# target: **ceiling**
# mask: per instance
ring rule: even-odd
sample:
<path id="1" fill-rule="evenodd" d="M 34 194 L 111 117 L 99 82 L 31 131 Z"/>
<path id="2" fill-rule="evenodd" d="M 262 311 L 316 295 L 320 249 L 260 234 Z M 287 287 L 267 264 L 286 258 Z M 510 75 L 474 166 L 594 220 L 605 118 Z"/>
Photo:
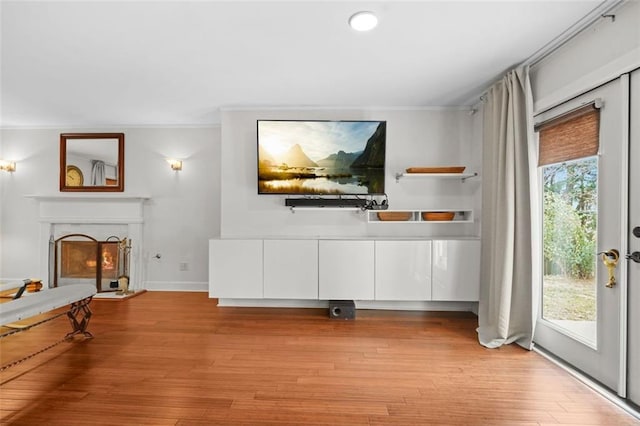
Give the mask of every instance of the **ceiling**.
<path id="1" fill-rule="evenodd" d="M 436 1 L 278 1 L 68 1 L 1 1 L 1 127 L 26 127 L 200 126 L 219 123 L 221 108 L 269 107 L 372 108 L 463 106 L 475 103 L 479 94 L 507 70 L 522 62 L 602 3 L 596 0 Z M 379 26 L 370 33 L 358 33 L 348 27 L 347 19 L 358 10 L 372 10 L 379 16 Z"/>

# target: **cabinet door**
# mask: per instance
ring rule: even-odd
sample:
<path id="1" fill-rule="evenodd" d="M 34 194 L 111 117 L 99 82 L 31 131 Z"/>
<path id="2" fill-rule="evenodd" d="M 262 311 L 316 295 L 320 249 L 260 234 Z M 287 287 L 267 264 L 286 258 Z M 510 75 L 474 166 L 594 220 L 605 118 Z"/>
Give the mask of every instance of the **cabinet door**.
<path id="1" fill-rule="evenodd" d="M 263 240 L 210 240 L 209 279 L 209 296 L 217 298 L 263 298 Z"/>
<path id="2" fill-rule="evenodd" d="M 319 245 L 319 299 L 326 300 L 373 300 L 374 296 L 374 241 L 320 240 Z"/>
<path id="3" fill-rule="evenodd" d="M 479 301 L 480 249 L 480 240 L 443 240 L 441 241 L 433 241 L 432 280 L 432 299 L 439 301 Z"/>
<path id="4" fill-rule="evenodd" d="M 264 240 L 264 297 L 275 299 L 318 299 L 318 240 Z"/>
<path id="5" fill-rule="evenodd" d="M 403 301 L 422 301 L 431 300 L 431 241 L 375 241 L 375 300 Z"/>

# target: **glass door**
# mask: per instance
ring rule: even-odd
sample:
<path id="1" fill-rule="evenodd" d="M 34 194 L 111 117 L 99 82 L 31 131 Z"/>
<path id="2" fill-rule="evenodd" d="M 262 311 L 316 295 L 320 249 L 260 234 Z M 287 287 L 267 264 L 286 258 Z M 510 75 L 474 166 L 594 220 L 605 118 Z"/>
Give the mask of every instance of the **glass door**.
<path id="1" fill-rule="evenodd" d="M 625 123 L 623 118 L 628 80 L 623 79 L 612 82 L 537 116 L 540 154 L 539 174 L 541 183 L 542 227 L 542 285 L 541 306 L 534 339 L 535 344 L 567 362 L 618 393 L 624 393 L 626 316 L 622 306 L 626 285 L 624 258 L 626 243 L 623 232 L 627 198 L 623 183 L 627 181 L 626 153 L 627 145 Z"/>

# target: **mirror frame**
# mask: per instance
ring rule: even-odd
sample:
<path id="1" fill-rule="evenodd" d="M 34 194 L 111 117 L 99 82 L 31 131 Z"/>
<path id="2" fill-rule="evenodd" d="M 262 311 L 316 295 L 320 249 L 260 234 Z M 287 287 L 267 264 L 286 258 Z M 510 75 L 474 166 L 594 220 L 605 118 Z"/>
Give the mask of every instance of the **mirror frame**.
<path id="1" fill-rule="evenodd" d="M 62 133 L 60 136 L 60 192 L 124 192 L 124 133 Z M 69 186 L 66 184 L 67 164 L 67 140 L 80 140 L 82 139 L 118 139 L 118 158 L 117 185 L 103 186 Z"/>

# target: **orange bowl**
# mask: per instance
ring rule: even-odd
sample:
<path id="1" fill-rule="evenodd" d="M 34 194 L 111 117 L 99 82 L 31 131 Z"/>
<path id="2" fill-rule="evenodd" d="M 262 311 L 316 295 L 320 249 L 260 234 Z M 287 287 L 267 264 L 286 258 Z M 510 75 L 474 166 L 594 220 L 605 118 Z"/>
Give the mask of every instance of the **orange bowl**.
<path id="1" fill-rule="evenodd" d="M 455 212 L 422 212 L 422 216 L 423 220 L 428 221 L 452 221 L 455 215 Z"/>
<path id="2" fill-rule="evenodd" d="M 379 221 L 406 221 L 410 219 L 412 214 L 411 212 L 378 212 L 377 214 Z"/>

